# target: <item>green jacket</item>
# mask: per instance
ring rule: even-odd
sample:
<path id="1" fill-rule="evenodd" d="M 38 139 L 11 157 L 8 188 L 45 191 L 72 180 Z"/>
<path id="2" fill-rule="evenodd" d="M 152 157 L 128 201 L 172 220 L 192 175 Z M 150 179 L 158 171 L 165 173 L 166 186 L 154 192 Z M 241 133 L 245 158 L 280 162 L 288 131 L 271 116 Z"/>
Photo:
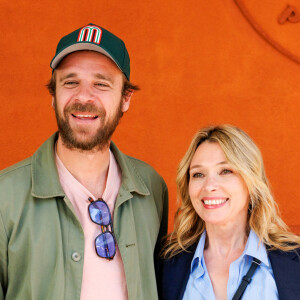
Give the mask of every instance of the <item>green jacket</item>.
<path id="1" fill-rule="evenodd" d="M 0 172 L 0 300 L 76 300 L 80 298 L 84 253 L 84 234 L 80 223 L 69 200 L 66 196 L 60 184 L 55 163 L 54 146 L 57 137 L 56 133 L 42 145 L 33 156 Z M 125 155 L 119 151 L 115 145 L 111 142 L 111 149 L 122 171 L 122 184 L 116 201 L 114 213 L 114 231 L 124 265 L 126 277 L 129 299 L 146 300 L 158 299 L 156 286 L 153 256 L 155 245 L 167 231 L 168 198 L 166 185 L 163 180 L 150 166 L 143 162 Z M 99 300 L 102 293 L 99 289 Z"/>

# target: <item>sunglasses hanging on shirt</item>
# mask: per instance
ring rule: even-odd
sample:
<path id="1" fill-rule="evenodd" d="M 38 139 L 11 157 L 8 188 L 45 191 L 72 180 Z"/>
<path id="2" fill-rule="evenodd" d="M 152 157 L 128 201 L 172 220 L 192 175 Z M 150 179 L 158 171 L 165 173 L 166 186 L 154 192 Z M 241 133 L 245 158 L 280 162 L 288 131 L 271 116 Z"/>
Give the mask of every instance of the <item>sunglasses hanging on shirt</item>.
<path id="1" fill-rule="evenodd" d="M 95 242 L 95 247 L 97 255 L 108 260 L 112 260 L 114 258 L 116 251 L 116 245 L 115 238 L 113 232 L 113 227 L 111 215 L 110 211 L 108 206 L 104 200 L 100 198 L 95 201 L 90 197 L 88 199 L 90 203 L 88 207 L 89 214 L 92 221 L 97 224 L 101 226 L 102 233 L 96 237 Z M 110 226 L 110 231 L 109 229 Z"/>

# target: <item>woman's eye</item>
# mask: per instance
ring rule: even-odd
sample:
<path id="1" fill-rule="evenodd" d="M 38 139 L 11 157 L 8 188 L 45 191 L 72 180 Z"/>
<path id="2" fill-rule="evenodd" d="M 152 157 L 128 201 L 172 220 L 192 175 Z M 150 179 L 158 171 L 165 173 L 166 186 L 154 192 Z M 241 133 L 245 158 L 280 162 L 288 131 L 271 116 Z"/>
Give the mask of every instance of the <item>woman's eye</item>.
<path id="1" fill-rule="evenodd" d="M 223 169 L 220 174 L 223 175 L 229 174 L 233 173 L 231 170 L 227 169 Z"/>
<path id="2" fill-rule="evenodd" d="M 199 172 L 192 174 L 192 177 L 195 178 L 200 178 L 204 177 L 204 174 Z"/>

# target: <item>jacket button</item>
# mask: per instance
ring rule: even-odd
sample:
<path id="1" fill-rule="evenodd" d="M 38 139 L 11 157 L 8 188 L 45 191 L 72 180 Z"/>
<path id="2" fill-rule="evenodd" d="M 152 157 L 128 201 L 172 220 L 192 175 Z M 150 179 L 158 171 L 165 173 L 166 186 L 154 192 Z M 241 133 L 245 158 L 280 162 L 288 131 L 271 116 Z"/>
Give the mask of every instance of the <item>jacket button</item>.
<path id="1" fill-rule="evenodd" d="M 80 261 L 81 257 L 81 255 L 77 252 L 73 252 L 71 258 L 72 256 L 72 260 L 76 262 Z"/>

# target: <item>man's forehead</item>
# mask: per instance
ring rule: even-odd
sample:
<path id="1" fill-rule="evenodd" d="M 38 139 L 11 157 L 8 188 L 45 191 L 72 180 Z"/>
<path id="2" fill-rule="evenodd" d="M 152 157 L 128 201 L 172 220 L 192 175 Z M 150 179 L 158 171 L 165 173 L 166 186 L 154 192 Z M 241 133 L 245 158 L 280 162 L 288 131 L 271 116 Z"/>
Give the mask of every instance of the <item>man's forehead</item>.
<path id="1" fill-rule="evenodd" d="M 76 77 L 89 76 L 93 77 L 97 79 L 102 79 L 114 82 L 118 77 L 126 79 L 124 75 L 121 71 L 115 64 L 115 63 L 105 56 L 99 53 L 91 51 L 81 51 L 79 52 L 75 52 L 71 54 L 64 58 L 58 67 L 55 71 L 58 76 L 58 80 L 61 81 L 67 78 Z"/>
<path id="2" fill-rule="evenodd" d="M 81 72 L 60 72 L 62 73 L 58 73 L 58 77 L 57 77 L 59 82 L 61 82 L 67 79 L 72 78 L 77 78 L 83 76 L 79 73 Z M 116 80 L 111 76 L 109 74 L 105 74 L 96 72 L 89 74 L 96 79 L 99 79 L 108 81 L 112 83 Z"/>
<path id="3" fill-rule="evenodd" d="M 67 66 L 72 66 L 78 64 L 78 65 L 82 63 L 83 61 L 86 63 L 90 62 L 94 64 L 102 64 L 113 69 L 120 71 L 120 73 L 122 73 L 119 69 L 117 65 L 108 57 L 100 53 L 94 51 L 84 50 L 82 51 L 77 51 L 69 54 L 65 57 L 62 60 L 56 69 L 61 69 Z"/>

